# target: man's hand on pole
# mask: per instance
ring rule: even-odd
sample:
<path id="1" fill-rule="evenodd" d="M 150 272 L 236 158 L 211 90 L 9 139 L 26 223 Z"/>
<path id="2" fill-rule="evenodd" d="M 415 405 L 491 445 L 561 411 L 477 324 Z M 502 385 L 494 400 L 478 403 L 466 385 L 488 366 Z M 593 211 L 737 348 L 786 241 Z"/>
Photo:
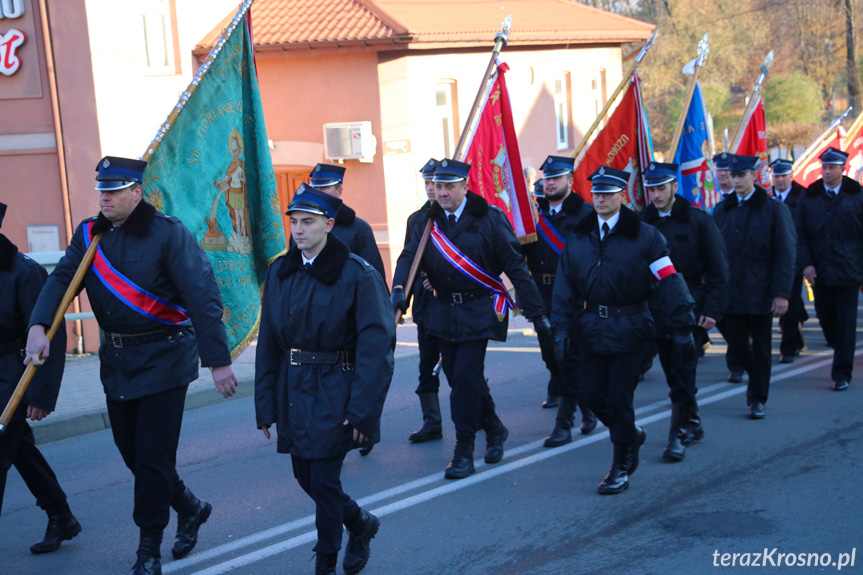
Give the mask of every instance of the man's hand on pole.
<path id="1" fill-rule="evenodd" d="M 50 342 L 46 335 L 44 326 L 40 324 L 35 324 L 29 329 L 26 347 L 26 356 L 24 360 L 25 365 L 31 365 L 38 366 L 42 365 L 49 355 L 50 349 Z"/>

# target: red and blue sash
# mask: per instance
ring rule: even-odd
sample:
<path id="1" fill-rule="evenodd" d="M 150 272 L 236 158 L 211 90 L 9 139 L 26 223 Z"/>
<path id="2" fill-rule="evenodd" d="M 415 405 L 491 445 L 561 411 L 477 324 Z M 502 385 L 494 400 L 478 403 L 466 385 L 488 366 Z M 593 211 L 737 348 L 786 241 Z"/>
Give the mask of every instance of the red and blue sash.
<path id="1" fill-rule="evenodd" d="M 440 232 L 437 222 L 434 222 L 431 238 L 433 244 L 443 257 L 458 271 L 471 280 L 494 294 L 494 307 L 499 320 L 503 319 L 509 309 L 515 309 L 516 305 L 500 278 L 495 278 L 479 266 L 463 253 L 445 236 Z"/>
<path id="2" fill-rule="evenodd" d="M 565 245 L 565 240 L 554 227 L 540 209 L 537 225 L 537 231 L 539 234 L 554 251 L 558 254 L 562 253 Z"/>
<path id="3" fill-rule="evenodd" d="M 101 246 L 98 246 L 93 262 L 93 271 L 106 288 L 118 298 L 123 303 L 138 313 L 163 324 L 170 325 L 179 325 L 188 322 L 190 318 L 186 310 L 144 290 L 122 274 L 111 265 L 104 256 Z M 85 222 L 84 235 L 85 247 L 90 248 L 92 222 Z"/>

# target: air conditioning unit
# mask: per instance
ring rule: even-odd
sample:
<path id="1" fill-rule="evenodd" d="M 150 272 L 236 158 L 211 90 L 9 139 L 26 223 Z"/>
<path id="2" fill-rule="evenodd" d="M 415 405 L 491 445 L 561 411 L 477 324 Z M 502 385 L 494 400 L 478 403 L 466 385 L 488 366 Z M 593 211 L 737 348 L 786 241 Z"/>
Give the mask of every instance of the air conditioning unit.
<path id="1" fill-rule="evenodd" d="M 367 121 L 360 122 L 328 123 L 323 125 L 324 133 L 324 145 L 326 158 L 331 161 L 356 160 L 366 163 L 371 163 L 375 154 L 377 141 L 372 132 L 371 122 Z"/>

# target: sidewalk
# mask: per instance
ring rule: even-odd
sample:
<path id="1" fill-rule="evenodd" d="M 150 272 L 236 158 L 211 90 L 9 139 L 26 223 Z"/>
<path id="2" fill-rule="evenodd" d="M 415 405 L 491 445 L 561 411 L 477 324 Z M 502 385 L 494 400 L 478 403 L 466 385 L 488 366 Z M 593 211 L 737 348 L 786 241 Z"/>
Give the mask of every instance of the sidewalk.
<path id="1" fill-rule="evenodd" d="M 42 444 L 110 428 L 105 402 L 104 392 L 99 377 L 99 361 L 97 353 L 81 356 L 69 354 L 66 360 L 65 370 L 56 409 L 51 415 L 39 422 L 30 422 L 37 444 Z M 190 410 L 226 401 L 215 389 L 209 369 L 201 369 L 200 378 L 191 383 L 188 390 L 185 409 Z M 251 396 L 254 391 L 254 370 L 256 347 L 255 342 L 234 362 L 233 367 L 240 384 L 235 398 Z M 416 326 L 410 322 L 397 328 L 396 362 L 418 358 Z M 533 333 L 531 324 L 521 316 L 509 319 L 509 338 Z"/>

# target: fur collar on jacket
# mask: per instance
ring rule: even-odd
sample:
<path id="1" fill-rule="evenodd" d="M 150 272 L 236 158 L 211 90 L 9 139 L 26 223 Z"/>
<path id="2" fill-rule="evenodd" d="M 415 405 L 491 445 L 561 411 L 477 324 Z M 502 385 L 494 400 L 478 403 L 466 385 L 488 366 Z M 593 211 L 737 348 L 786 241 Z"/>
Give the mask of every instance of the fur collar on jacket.
<path id="1" fill-rule="evenodd" d="M 487 201 L 480 196 L 468 190 L 466 195 L 467 201 L 464 212 L 475 218 L 481 218 L 487 215 L 489 208 Z M 431 217 L 442 221 L 446 219 L 446 215 L 445 211 L 438 202 L 434 202 L 429 209 L 430 218 Z"/>
<path id="2" fill-rule="evenodd" d="M 4 235 L 0 233 L 0 270 L 5 271 L 11 271 L 15 261 L 18 250 L 17 246 L 13 243 Z"/>
<path id="3" fill-rule="evenodd" d="M 156 212 L 154 207 L 142 199 L 135 208 L 122 225 L 122 229 L 137 237 L 144 237 L 149 231 Z M 111 229 L 113 224 L 100 212 L 92 228 L 93 235 L 99 234 Z"/>
<path id="4" fill-rule="evenodd" d="M 765 204 L 768 198 L 767 193 L 765 189 L 756 184 L 755 186 L 755 190 L 748 202 L 753 209 L 761 209 Z M 724 200 L 726 207 L 726 211 L 739 206 L 739 196 L 735 191 Z"/>
<path id="5" fill-rule="evenodd" d="M 641 222 L 639 216 L 625 206 L 622 205 L 620 209 L 620 216 L 617 224 L 614 229 L 613 233 L 619 233 L 625 236 L 633 238 L 638 235 Z M 575 227 L 574 232 L 580 235 L 587 235 L 598 229 L 598 215 L 593 212 L 582 219 Z"/>
<path id="6" fill-rule="evenodd" d="M 582 208 L 585 203 L 584 199 L 575 192 L 571 192 L 561 204 L 563 211 L 574 214 L 579 214 Z M 548 200 L 542 197 L 536 199 L 540 208 L 547 212 L 549 208 L 549 204 Z"/>
<path id="7" fill-rule="evenodd" d="M 325 285 L 331 286 L 336 283 L 350 254 L 349 247 L 330 232 L 324 247 L 315 259 L 309 271 L 311 276 Z M 281 260 L 277 274 L 280 279 L 288 278 L 302 268 L 303 263 L 301 250 L 294 247 Z"/>
<path id="8" fill-rule="evenodd" d="M 690 202 L 678 194 L 676 194 L 674 204 L 673 202 L 670 216 L 683 222 L 688 222 L 690 214 L 691 206 Z M 653 224 L 661 218 L 657 209 L 654 204 L 650 204 L 646 209 L 644 213 L 643 220 L 647 223 Z"/>

